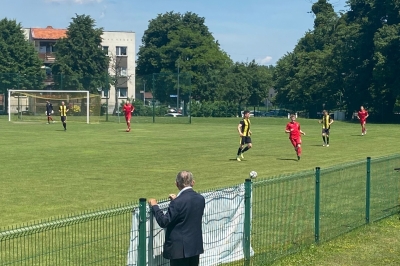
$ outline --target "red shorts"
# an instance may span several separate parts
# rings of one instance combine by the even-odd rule
[[[126,122],[127,121],[131,119],[131,115],[125,115]]]
[[[366,120],[364,119],[365,120],[360,120],[360,124],[363,125],[367,124],[366,123]]]
[[[301,144],[301,138],[299,137],[297,138],[290,138],[290,140],[293,146],[296,147]]]

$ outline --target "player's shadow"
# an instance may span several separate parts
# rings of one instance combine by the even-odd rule
[[[277,160],[290,161],[299,161],[297,159],[287,158],[277,158]]]

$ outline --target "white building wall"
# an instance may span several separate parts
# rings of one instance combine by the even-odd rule
[[[103,40],[102,45],[103,47],[108,46],[108,53],[111,59],[109,72],[112,76],[115,72],[113,68],[113,64],[115,64],[117,53],[117,47],[126,47],[127,51],[126,55],[121,56],[126,57],[127,61],[127,76],[128,80],[127,85],[127,95],[130,99],[135,97],[135,60],[136,56],[135,45],[135,32],[106,31],[104,31],[102,36]],[[115,95],[116,91],[113,85],[110,89],[108,102],[109,108],[109,113],[112,113],[115,105]],[[118,102],[125,101],[127,97],[118,97]],[[103,94],[103,102],[105,102],[104,92]]]

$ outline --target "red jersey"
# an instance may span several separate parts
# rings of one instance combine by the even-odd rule
[[[134,110],[134,106],[129,103],[130,104],[124,104],[123,109],[124,114],[125,112],[125,116],[130,116],[131,114]]]
[[[300,124],[297,122],[289,122],[286,127],[286,130],[290,131],[289,139],[296,139],[300,138]]]
[[[365,110],[361,111],[358,111],[358,115],[359,119],[363,121],[366,120],[367,116],[368,116],[368,112]]]

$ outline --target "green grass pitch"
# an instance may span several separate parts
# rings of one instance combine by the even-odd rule
[[[284,131],[288,119],[282,118],[251,118],[253,148],[245,154],[245,158],[241,163],[235,160],[239,139],[237,132],[238,118],[193,118],[192,124],[143,123],[136,118],[132,118],[132,129],[130,133],[125,132],[126,127],[125,123],[111,123],[87,124],[74,122],[72,117],[68,123],[68,129],[65,133],[60,122],[48,125],[44,122],[8,122],[4,115],[0,120],[0,145],[1,149],[0,178],[0,228],[27,223],[61,215],[76,214],[86,210],[95,210],[118,204],[137,201],[142,197],[166,198],[168,194],[177,192],[174,182],[176,173],[181,170],[193,171],[196,182],[195,189],[199,191],[241,183],[253,169],[258,172],[258,178],[269,178],[278,175],[312,169],[318,166],[322,168],[346,162],[364,159],[368,156],[377,157],[398,152],[396,132],[400,129],[398,125],[367,124],[368,135],[361,136],[360,124],[334,121],[331,131],[330,147],[322,147],[321,126],[316,120],[298,119],[307,136],[303,136],[303,155],[300,161],[296,161],[296,155]]]

